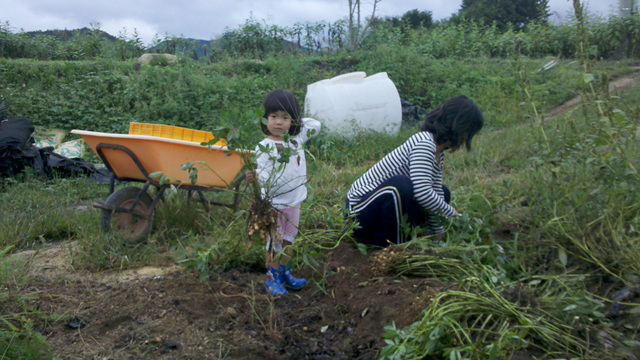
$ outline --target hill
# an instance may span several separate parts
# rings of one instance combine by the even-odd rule
[[[30,37],[35,37],[43,35],[47,35],[55,37],[58,41],[68,41],[76,37],[85,37],[89,36],[93,34],[97,34],[99,38],[104,38],[110,41],[116,41],[117,38],[104,31],[97,29],[92,29],[85,27],[84,28],[69,30],[66,29],[62,30],[57,29],[41,31],[42,30],[25,32]]]

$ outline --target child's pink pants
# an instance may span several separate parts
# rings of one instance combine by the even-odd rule
[[[282,251],[283,245],[282,240],[293,243],[298,232],[299,221],[300,217],[300,205],[283,209],[278,209],[277,224],[275,231],[276,238],[274,242],[272,252],[276,253]],[[266,249],[269,249],[271,241],[271,236],[267,236],[267,240]]]

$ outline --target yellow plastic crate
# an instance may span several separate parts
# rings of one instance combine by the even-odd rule
[[[169,125],[130,122],[129,134],[153,136],[201,143],[209,141],[214,138],[214,135],[210,132]],[[227,145],[226,139],[219,139],[214,145],[225,146]]]

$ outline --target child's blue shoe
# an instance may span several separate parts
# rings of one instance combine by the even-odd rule
[[[287,295],[288,291],[284,287],[282,281],[282,277],[278,269],[269,267],[267,271],[267,279],[265,282],[265,284],[267,291],[270,295],[275,297],[280,296]]]
[[[280,263],[278,270],[280,274],[281,278],[281,282],[292,289],[297,290],[303,287],[307,282],[307,280],[303,278],[297,278],[293,276],[291,272],[291,268]]]

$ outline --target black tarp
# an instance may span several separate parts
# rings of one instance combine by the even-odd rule
[[[402,114],[402,121],[407,124],[411,125],[420,124],[426,119],[426,114],[428,113],[426,110],[415,105],[406,100],[401,100]]]
[[[25,117],[15,119],[0,119],[0,178],[12,177],[22,172],[27,168],[31,168],[36,175],[51,178],[55,176],[69,177],[78,176],[85,176],[99,182],[108,182],[110,178],[110,172],[104,168],[97,168],[92,164],[80,158],[67,158],[54,152],[53,147],[37,148],[33,137],[34,127]]]
[[[34,131],[34,127],[26,118],[20,118],[16,119],[4,119],[0,120],[0,176],[5,177],[16,175],[24,170],[28,166],[32,166],[37,151],[30,151],[34,146],[32,135]]]

